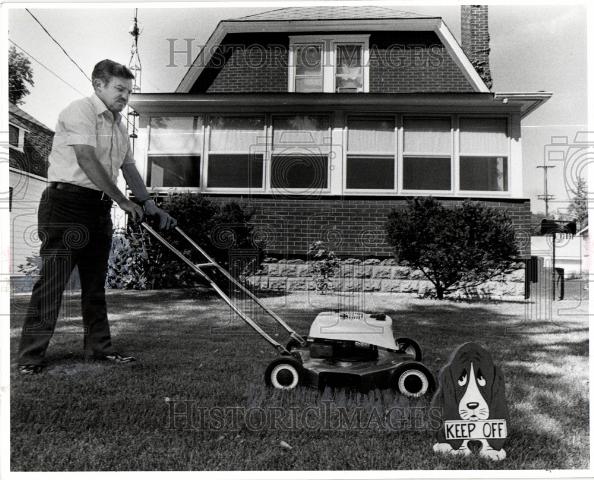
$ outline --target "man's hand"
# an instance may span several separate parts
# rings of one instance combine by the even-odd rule
[[[134,222],[141,221],[144,215],[142,207],[126,198],[123,198],[118,204],[120,208],[130,215],[131,220]]]
[[[166,212],[165,210],[158,208],[153,200],[147,200],[144,204],[144,211],[147,215],[152,216],[157,216],[159,219],[159,228],[162,229],[168,230],[173,228],[177,225],[177,221]]]

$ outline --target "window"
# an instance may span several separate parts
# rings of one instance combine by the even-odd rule
[[[335,90],[340,93],[349,92],[359,92],[363,91],[364,78],[363,73],[363,45],[340,44],[336,46],[336,62],[335,85]]]
[[[505,118],[460,118],[460,189],[466,191],[508,191],[508,160],[509,140],[507,134],[507,123]]]
[[[394,117],[350,117],[348,121],[347,142],[346,189],[359,189],[366,190],[370,189],[391,190],[395,188],[395,124]]]
[[[403,190],[441,190],[448,191],[452,189],[451,174],[451,155],[452,143],[451,122],[449,118],[428,118],[404,117],[403,174]]]
[[[263,159],[266,148],[265,125],[263,117],[219,116],[215,116],[210,118],[210,136],[208,160],[207,185],[210,188],[263,188]]]
[[[276,189],[299,189],[308,191],[328,188],[328,157],[330,150],[329,117],[320,115],[273,116],[273,131],[271,165],[271,188]]]
[[[339,35],[335,36],[322,35],[290,36],[289,65],[289,92],[306,92],[346,93],[369,92],[369,35]]]
[[[9,124],[9,146],[18,150],[23,151],[24,145],[24,140],[25,130],[13,124]]]
[[[295,92],[323,92],[323,81],[322,60],[323,44],[313,44],[311,45],[297,45],[295,48],[294,62],[295,60]]]
[[[200,172],[203,132],[203,122],[201,117],[152,117],[150,121],[150,129],[148,163],[147,184],[152,187],[200,187]]]

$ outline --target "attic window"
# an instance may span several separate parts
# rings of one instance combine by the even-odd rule
[[[20,151],[23,151],[24,145],[24,140],[25,130],[13,124],[9,124],[9,146]]]
[[[369,91],[369,35],[341,35],[337,36],[321,35],[309,36],[290,36],[289,65],[289,92],[308,93],[314,92],[325,93],[357,93]]]

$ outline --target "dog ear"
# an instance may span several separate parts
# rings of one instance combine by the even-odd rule
[[[446,441],[443,422],[446,420],[455,420],[459,419],[459,415],[456,394],[454,374],[452,368],[453,358],[452,362],[448,363],[440,370],[438,378],[439,380],[439,387],[431,402],[431,407],[437,410],[436,415],[439,419],[439,427],[435,435],[437,443],[449,443],[455,449],[459,448],[463,440],[453,440]]]
[[[489,407],[490,407],[490,413],[489,417],[492,419],[504,419],[509,428],[509,417],[506,398],[505,395],[505,383],[503,373],[500,368],[493,366],[493,370],[494,374]],[[507,439],[497,439],[493,440],[489,440],[489,442],[493,448],[498,450],[502,448],[506,440]]]

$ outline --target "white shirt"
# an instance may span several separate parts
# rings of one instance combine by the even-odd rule
[[[64,182],[97,190],[100,190],[87,176],[78,164],[73,145],[88,145],[94,147],[98,159],[115,184],[121,167],[125,163],[135,163],[132,154],[128,134],[121,115],[117,112],[115,118],[98,96],[94,94],[89,97],[74,101],[60,113],[56,127],[52,148],[49,158],[48,178],[49,182]]]

